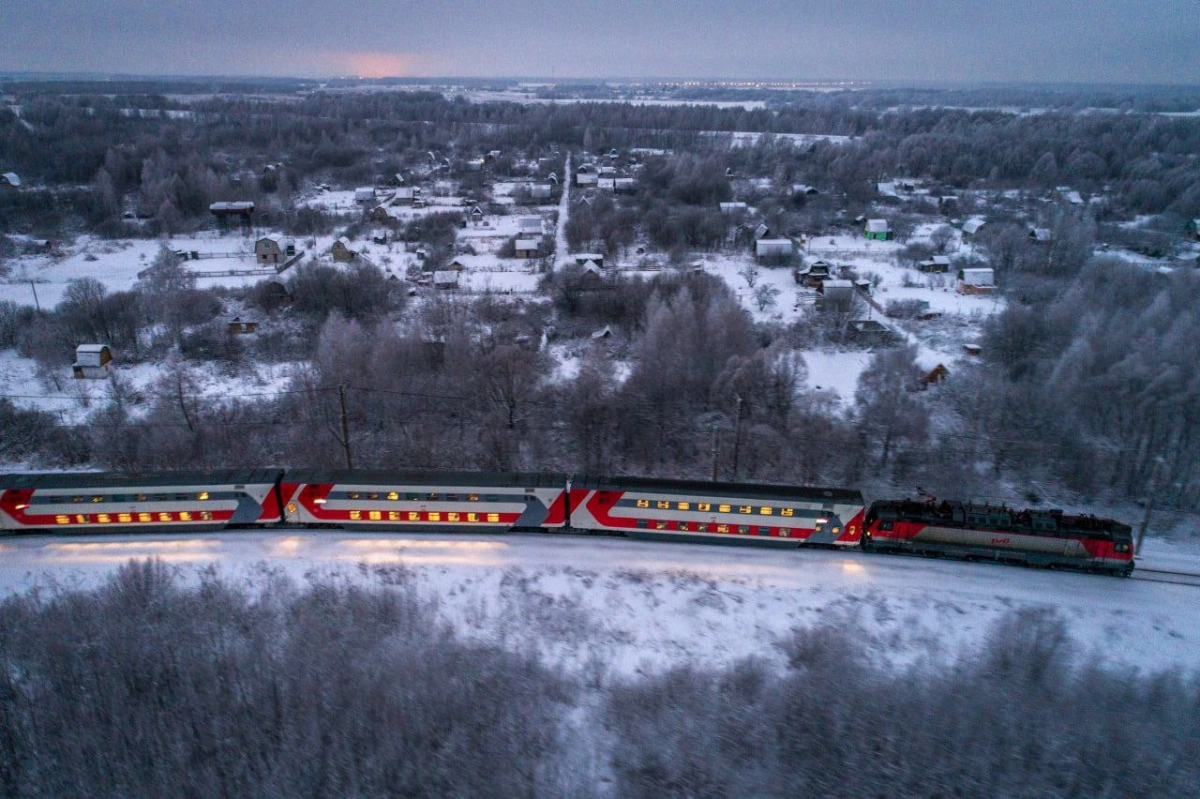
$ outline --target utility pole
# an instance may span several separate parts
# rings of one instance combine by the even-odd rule
[[[711,482],[717,482],[718,478],[718,426],[716,421],[714,420],[711,426],[712,437],[711,454]]]
[[[35,282],[31,280],[30,283],[31,288],[35,302],[35,306],[36,310],[39,315],[41,314],[40,302],[37,295]]]
[[[735,426],[735,437],[733,455],[733,479],[737,481],[739,474],[740,427],[741,422],[743,401],[740,395],[736,395]]]
[[[346,464],[347,469],[352,469],[353,467],[351,448],[349,433],[345,391],[344,385],[339,384],[338,390],[339,394],[342,436],[342,442],[345,454]]]
[[[1145,510],[1139,528],[1135,545],[1135,554],[1141,554],[1143,542],[1151,520],[1157,492],[1160,467],[1164,464],[1163,456],[1156,456],[1150,477],[1149,492],[1145,505]]]

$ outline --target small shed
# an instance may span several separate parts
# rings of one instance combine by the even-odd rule
[[[375,191],[373,187],[357,187],[354,194],[355,202],[361,204],[373,204],[375,201]]]
[[[1029,239],[1035,243],[1046,244],[1053,242],[1054,238],[1053,232],[1048,228],[1031,228],[1029,234]]]
[[[803,268],[796,270],[793,275],[796,282],[810,288],[818,288],[822,282],[831,278],[834,272],[833,265],[823,260],[818,260],[807,265]]]
[[[925,273],[948,273],[950,270],[950,257],[943,255],[935,255],[929,259],[918,263],[918,271]]]
[[[412,205],[416,195],[414,187],[402,186],[394,191],[391,200],[391,205]]]
[[[958,280],[957,291],[962,294],[987,294],[994,291],[994,270],[989,267],[962,268],[958,272]]]
[[[255,209],[255,204],[251,201],[221,201],[210,204],[210,212],[219,219],[224,219],[232,217],[238,217],[247,224]]]
[[[442,290],[450,290],[457,289],[459,284],[459,272],[454,270],[444,270],[433,272],[433,283],[436,288]]]
[[[240,316],[236,316],[228,321],[227,328],[229,335],[244,335],[256,333],[258,328],[259,323],[256,319],[244,318]]]
[[[966,221],[962,227],[962,232],[964,236],[975,236],[987,221],[977,218],[973,218]]]
[[[538,256],[540,248],[540,240],[536,239],[520,238],[515,241],[515,255],[519,258],[532,258]]]
[[[922,379],[925,387],[936,385],[943,382],[949,375],[949,371],[944,365],[939,363],[931,370],[924,375]]]
[[[888,241],[891,237],[891,233],[887,220],[883,219],[867,219],[864,231],[865,239],[871,240]]]
[[[330,251],[334,262],[351,262],[358,258],[359,254],[350,241],[345,237],[341,237],[333,243]]]
[[[111,371],[112,356],[110,346],[103,344],[82,344],[77,346],[75,361],[73,365],[73,376],[77,379],[105,379],[110,375]]]

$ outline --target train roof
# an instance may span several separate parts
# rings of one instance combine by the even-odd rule
[[[155,487],[162,486],[270,484],[275,482],[282,469],[247,469],[243,470],[189,471],[142,473],[100,472],[69,472],[0,474],[0,489],[44,489],[57,488],[80,489],[86,488],[107,489],[141,486]]]
[[[567,478],[566,474],[507,472],[471,472],[428,470],[387,470],[299,469],[285,471],[285,480],[289,482],[307,483],[362,484],[398,484],[484,486],[557,487],[564,486]]]
[[[715,496],[738,496],[750,498],[822,501],[862,504],[863,500],[861,492],[855,489],[824,487],[666,479],[629,476],[579,476],[572,480],[575,487],[611,490],[636,490],[670,492],[675,491],[691,494],[707,494]]]

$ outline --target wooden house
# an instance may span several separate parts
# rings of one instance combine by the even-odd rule
[[[359,187],[355,189],[354,196],[355,202],[359,204],[374,204],[376,197],[374,187]]]
[[[986,223],[985,220],[977,218],[973,218],[966,221],[962,227],[962,232],[964,237],[968,237],[975,236],[984,225]]]
[[[281,235],[277,234],[258,238],[255,243],[256,264],[263,265],[280,264],[296,254],[295,244],[294,240],[288,239]]]
[[[227,326],[227,330],[230,335],[246,335],[256,333],[259,325],[258,320],[236,316],[228,321]]]
[[[334,261],[347,263],[356,260],[359,254],[352,243],[346,237],[341,237],[334,242],[330,251]]]
[[[518,238],[515,242],[515,255],[519,258],[533,258],[539,256],[540,244],[540,239],[526,238]]]
[[[958,270],[958,277],[957,292],[963,294],[987,294],[993,292],[995,288],[994,281],[994,270],[989,267],[977,267],[973,268],[966,268]]]
[[[452,269],[433,272],[433,283],[434,287],[440,290],[454,290],[458,288],[460,272]]]
[[[251,201],[221,201],[210,204],[210,212],[219,220],[235,218],[245,224],[249,224],[249,220],[255,209],[255,204]]]
[[[82,344],[77,346],[75,361],[73,365],[73,376],[77,379],[105,379],[111,374],[112,355],[110,346],[102,344]]]
[[[918,263],[918,271],[925,273],[948,273],[950,270],[950,257],[943,255],[936,255],[928,259]]]
[[[855,288],[853,282],[848,280],[824,280],[817,291],[821,308],[827,310],[849,311],[854,303]]]
[[[868,240],[888,241],[892,235],[887,220],[883,219],[867,219],[864,231],[864,236]]]

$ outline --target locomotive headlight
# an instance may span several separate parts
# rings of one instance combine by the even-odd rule
[[[23,510],[29,507],[30,506],[26,503],[22,504],[19,504],[15,505],[15,509],[18,510]]]
[[[316,498],[318,499],[314,499],[314,504],[321,505],[326,504],[328,500],[325,498]]]
[[[817,518],[815,521],[816,524],[821,525],[828,523],[829,519],[827,518]]]

